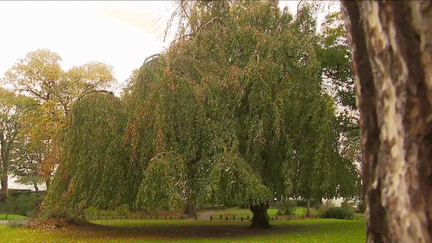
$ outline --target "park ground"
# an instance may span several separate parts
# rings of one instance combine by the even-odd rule
[[[151,219],[126,219],[94,220],[86,224],[67,224],[35,229],[31,229],[14,226],[14,219],[7,225],[0,225],[0,242],[75,242],[291,242],[295,243],[324,242],[328,243],[337,242],[365,242],[365,222],[362,218],[354,220],[316,219],[307,219],[299,218],[295,220],[288,220],[281,218],[270,221],[273,227],[269,230],[248,229],[250,222],[238,220],[242,217],[246,218],[249,213],[247,209],[229,209],[225,210],[205,211],[200,213],[201,217],[186,219]],[[237,220],[230,220],[226,221],[226,217],[236,215]],[[222,213],[223,220],[217,219],[210,221],[207,217],[219,218]],[[275,216],[270,210],[270,217]]]

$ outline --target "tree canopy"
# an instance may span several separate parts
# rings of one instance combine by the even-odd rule
[[[70,110],[67,129],[65,131],[65,139],[62,143],[62,152],[60,156],[60,164],[56,172],[56,176],[48,193],[46,203],[62,209],[69,208],[95,206],[105,209],[130,202],[135,197],[134,193],[138,187],[135,180],[137,175],[136,171],[128,158],[127,154],[122,145],[122,139],[127,119],[125,111],[118,98],[109,93],[101,92],[95,92],[86,95],[74,103]]]
[[[61,134],[67,121],[66,116],[73,102],[91,92],[108,86],[115,80],[110,66],[99,62],[90,62],[81,66],[75,66],[66,71],[61,68],[61,58],[59,54],[46,49],[38,49],[27,54],[25,58],[21,59],[5,73],[3,83],[13,86],[15,92],[34,99],[38,104],[33,113],[27,115],[23,123],[27,124],[26,129],[21,132],[14,153],[12,171],[25,183],[36,182],[43,178],[48,188],[60,155],[60,143],[63,138]]]
[[[22,95],[17,95],[5,89],[0,88],[0,171],[1,193],[0,198],[4,199],[9,197],[8,190],[8,174],[10,173],[12,156],[12,151],[15,146],[21,131],[26,128],[25,123],[23,122],[26,117],[32,114],[38,104],[35,100]]]

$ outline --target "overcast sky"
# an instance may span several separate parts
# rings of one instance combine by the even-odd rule
[[[99,61],[113,66],[115,76],[119,83],[124,82],[130,75],[133,69],[140,67],[146,57],[159,52],[168,44],[163,44],[163,33],[173,4],[168,1],[141,1],[121,2],[109,1],[105,2],[71,1],[31,1],[27,2],[19,1],[0,1],[0,29],[2,37],[0,43],[0,74],[2,78],[4,72],[15,64],[17,59],[24,58],[27,53],[39,49],[48,49],[59,54],[62,58],[62,69],[67,70],[73,66],[79,66],[91,61]]]
[[[48,49],[59,54],[62,59],[62,70],[67,70],[73,66],[79,66],[92,61],[99,61],[112,66],[119,86],[121,86],[130,75],[134,69],[139,68],[146,57],[160,52],[168,47],[168,42],[163,43],[163,34],[170,15],[174,8],[172,1],[0,1],[0,78],[2,78],[5,72],[15,64],[17,60],[25,57],[27,53],[39,49]],[[298,1],[281,1],[281,6],[289,6],[291,11],[295,11]],[[17,188],[16,184],[11,183],[11,188]]]
[[[15,64],[18,59],[24,58],[27,53],[39,49],[48,49],[59,54],[62,59],[62,69],[67,70],[73,66],[79,66],[91,61],[99,61],[113,66],[115,76],[119,83],[123,83],[130,75],[133,69],[140,67],[146,57],[160,52],[168,46],[168,42],[163,43],[163,35],[167,21],[173,9],[173,3],[168,1],[21,1],[0,1],[0,29],[2,37],[0,43],[0,77],[3,77],[4,72]],[[296,1],[287,1],[280,4],[296,7]]]

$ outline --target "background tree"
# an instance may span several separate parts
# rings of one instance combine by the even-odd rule
[[[367,242],[432,242],[432,196],[430,192],[432,188],[431,136],[432,52],[432,37],[430,29],[432,22],[432,6],[430,1],[392,1],[388,2],[376,1],[343,1],[347,25],[352,40],[354,67],[356,78],[356,93],[360,112],[361,140],[364,156],[363,178],[365,199],[366,199]]]
[[[73,213],[77,210],[93,206],[103,209],[110,209],[123,204],[133,204],[139,184],[135,181],[140,181],[139,166],[130,162],[123,146],[123,136],[127,117],[122,104],[113,94],[102,92],[93,92],[76,101],[70,110],[67,128],[65,132],[65,139],[62,144],[62,148],[60,157],[61,162],[56,172],[56,176],[48,193],[47,198],[44,202],[44,206],[64,213]]]
[[[37,51],[29,52],[24,59],[19,59],[16,64],[5,73],[4,82],[13,85],[16,91],[22,92],[31,97],[42,102],[53,100],[59,108],[66,112],[70,106],[72,101],[85,94],[99,88],[106,88],[114,79],[112,72],[112,67],[99,62],[90,62],[82,66],[74,67],[67,71],[61,70],[61,57],[57,53],[44,49],[38,49]]]
[[[38,101],[40,105],[37,114],[27,118],[27,123],[32,125],[26,131],[27,137],[25,143],[28,148],[21,147],[21,157],[26,157],[30,158],[35,156],[35,150],[39,157],[38,160],[21,160],[20,164],[25,161],[29,162],[28,167],[32,167],[31,163],[38,163],[38,172],[33,176],[42,176],[44,179],[48,188],[55,168],[58,163],[60,152],[61,131],[66,123],[66,116],[73,101],[81,97],[98,89],[108,87],[114,80],[111,67],[105,64],[97,62],[90,62],[81,66],[75,66],[67,71],[61,70],[61,58],[57,53],[44,49],[38,49],[37,51],[29,52],[24,59],[19,59],[16,64],[5,73],[3,82],[13,86],[16,92],[26,95]]]
[[[20,95],[16,95],[13,93],[2,88],[0,88],[0,158],[0,171],[1,193],[1,197],[6,200],[9,196],[8,189],[8,175],[10,172],[10,168],[12,151],[16,145],[18,134],[23,127],[23,123],[22,122],[25,117],[37,103],[33,100],[27,97]]]
[[[327,15],[321,27],[322,37],[319,53],[324,80],[324,86],[327,93],[331,95],[337,104],[337,115],[340,125],[341,147],[339,148],[342,156],[347,159],[354,161],[359,168],[361,168],[362,162],[362,154],[360,146],[359,133],[360,135],[359,115],[357,107],[354,86],[354,75],[351,70],[352,58],[352,53],[348,35],[344,27],[344,20],[341,12],[335,12]],[[361,185],[360,180],[356,184]],[[360,186],[357,186],[358,190],[361,190]],[[359,191],[358,195],[362,194]]]
[[[41,146],[31,141],[31,137],[26,134],[26,130],[25,128],[20,131],[16,140],[16,144],[14,148],[11,152],[11,172],[17,179],[18,183],[26,185],[30,185],[34,187],[35,191],[39,191],[39,185],[46,181],[44,181],[44,177],[41,176],[41,170],[40,165],[42,165],[45,149],[44,151],[44,146]],[[46,183],[46,186],[49,186],[49,183]]]
[[[360,162],[361,156],[359,145],[359,133],[358,112],[355,95],[354,84],[354,75],[351,70],[352,56],[351,48],[347,34],[344,27],[344,21],[342,16],[342,12],[337,12],[327,15],[322,25],[323,39],[320,54],[324,77],[328,87],[329,91],[333,96],[338,105],[340,119],[343,125],[344,149],[344,154],[355,159]]]

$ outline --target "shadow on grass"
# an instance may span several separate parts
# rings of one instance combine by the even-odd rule
[[[79,226],[70,231],[75,237],[84,238],[113,238],[144,239],[148,238],[155,239],[195,239],[208,238],[218,239],[238,237],[240,238],[245,237],[286,234],[290,234],[290,232],[309,231],[316,231],[319,227],[312,225],[306,227],[303,225],[273,225],[271,229],[252,229],[248,227],[248,224],[241,224],[229,223],[225,224],[219,223],[212,224],[206,223],[201,225],[197,223],[193,224],[177,225],[179,224],[162,224],[142,223],[141,225],[131,226],[118,226],[94,224],[93,223]]]

